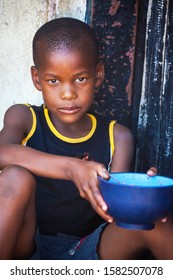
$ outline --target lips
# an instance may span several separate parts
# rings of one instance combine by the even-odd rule
[[[80,108],[75,106],[67,106],[59,108],[59,110],[61,113],[68,114],[74,114],[78,112],[79,112]]]

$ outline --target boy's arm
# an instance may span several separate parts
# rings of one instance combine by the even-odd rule
[[[119,124],[116,124],[114,128],[114,133],[115,151],[111,166],[111,172],[127,172],[130,170],[133,158],[134,148],[133,140],[133,136],[129,129]],[[157,168],[155,167],[150,167],[147,173],[149,176],[153,176],[157,175]]]
[[[133,158],[134,150],[134,143],[133,136],[130,130],[126,127],[117,123],[114,127],[114,139],[115,149],[111,165],[111,172],[127,172],[130,170]]]
[[[55,178],[59,177],[65,179],[67,176],[64,166],[67,162],[65,157],[61,159],[61,163],[62,169],[59,165],[59,160],[55,157],[45,153],[40,152],[34,149],[27,147],[21,145],[22,141],[27,135],[31,129],[32,125],[32,115],[30,110],[27,106],[23,105],[14,105],[8,109],[5,115],[4,120],[4,125],[0,133],[0,169],[10,165],[18,165],[23,167],[27,169],[34,174],[42,176]],[[53,165],[53,160],[55,162]]]
[[[107,220],[109,219],[109,215],[106,214],[107,207],[98,189],[98,175],[108,180],[109,175],[102,164],[91,161],[85,161],[75,158],[53,155],[35,150],[29,147],[21,146],[22,140],[26,137],[32,126],[32,115],[28,107],[24,105],[15,105],[6,111],[4,122],[4,126],[0,133],[0,170],[10,165],[16,165],[24,167],[35,175],[52,178],[72,180],[78,189],[81,196],[86,199],[89,200],[93,207],[101,216]]]
[[[4,118],[4,125],[0,133],[0,170],[9,165],[18,165],[23,167],[27,169],[36,175],[53,178],[70,179],[75,176],[74,175],[69,172],[72,168],[72,173],[76,173],[77,171],[73,164],[82,164],[80,160],[73,158],[69,157],[65,157],[53,155],[43,152],[41,152],[32,148],[21,145],[22,141],[27,135],[31,129],[32,125],[32,115],[30,110],[27,106],[23,105],[15,105],[10,108],[7,111]],[[71,164],[73,165],[71,169]]]

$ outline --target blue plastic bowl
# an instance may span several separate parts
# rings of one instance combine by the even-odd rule
[[[169,178],[161,176],[157,176],[151,177],[146,174],[140,173],[111,173],[111,178],[109,180],[105,180],[99,177],[99,187],[102,195],[108,207],[108,212],[113,218],[114,216],[117,226],[119,226],[127,229],[140,230],[150,230],[154,228],[154,223],[159,220],[167,216],[169,212],[173,211],[173,180]]]

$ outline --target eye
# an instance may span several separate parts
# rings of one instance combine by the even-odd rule
[[[75,78],[75,82],[80,83],[85,83],[87,79],[84,77],[80,77],[76,79]]]
[[[48,80],[48,83],[51,84],[58,84],[59,82],[60,81],[56,79],[55,79]]]

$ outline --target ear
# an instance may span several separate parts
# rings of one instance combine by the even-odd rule
[[[100,87],[103,81],[104,77],[104,66],[102,62],[99,62],[96,67],[96,82],[95,87],[98,88]]]
[[[35,66],[31,66],[31,75],[33,83],[37,90],[41,91],[41,88],[39,80],[38,71],[36,67]]]

